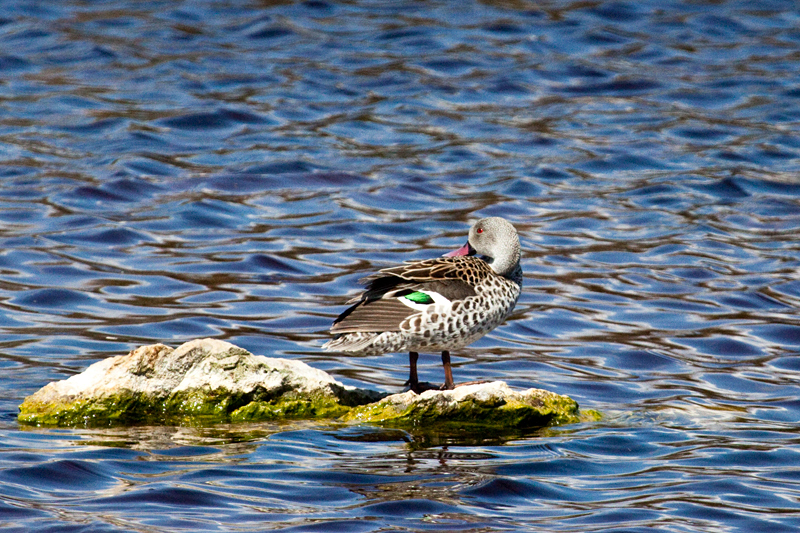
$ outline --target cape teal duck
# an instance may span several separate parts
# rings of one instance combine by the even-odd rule
[[[362,280],[367,284],[363,293],[347,302],[352,305],[335,320],[330,331],[336,336],[322,347],[326,350],[373,355],[397,352],[409,352],[410,368],[408,387],[418,393],[423,389],[418,380],[417,371],[418,351],[441,352],[445,375],[444,389],[454,389],[449,351],[467,346],[500,325],[514,308],[521,291],[520,242],[515,228],[502,217],[490,217],[479,220],[470,230],[467,243],[462,247],[439,258],[410,262],[382,270]]]

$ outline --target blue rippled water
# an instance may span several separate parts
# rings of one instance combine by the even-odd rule
[[[779,0],[402,2],[10,1],[0,15],[0,527],[8,531],[291,531],[792,532],[800,529],[800,319],[800,13],[795,2]],[[206,335],[231,341],[257,354],[301,359],[349,384],[397,392],[406,378],[406,356],[356,357],[321,352],[329,325],[367,272],[402,260],[432,257],[462,244],[470,222],[487,215],[503,215],[517,225],[524,245],[525,292],[508,324],[453,356],[455,380],[500,379],[519,389],[537,386],[562,393],[605,415],[602,421],[522,432],[444,433],[301,422],[194,428],[43,429],[18,425],[18,404],[45,384],[80,372],[93,362],[155,341],[174,345]],[[421,379],[442,380],[436,356],[422,355]]]

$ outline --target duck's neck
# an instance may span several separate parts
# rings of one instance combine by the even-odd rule
[[[491,267],[497,274],[510,279],[513,279],[517,270],[520,270],[520,277],[521,273],[519,264],[520,258],[520,247],[517,241],[514,246],[511,246],[509,253],[503,254],[499,257],[494,258],[487,261]]]

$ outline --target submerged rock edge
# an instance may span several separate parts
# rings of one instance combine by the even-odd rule
[[[427,391],[420,395],[409,392],[389,396],[375,403],[354,407],[341,417],[340,421],[403,427],[486,427],[525,428],[567,424],[598,419],[600,414],[595,411],[580,412],[578,403],[570,397],[536,388],[519,391],[512,390],[503,380],[472,385],[460,386],[451,391]]]
[[[581,413],[576,402],[569,397],[538,389],[515,391],[502,381],[458,387],[452,391],[427,391],[420,395],[410,392],[388,396],[379,392],[342,385],[324,372],[299,361],[258,356],[227,342],[214,339],[196,339],[173,349],[161,344],[142,346],[123,356],[110,357],[93,364],[80,374],[46,385],[20,404],[19,423],[37,426],[73,427],[105,427],[139,425],[185,425],[202,426],[234,422],[254,422],[288,419],[327,419],[343,422],[410,427],[424,425],[527,427],[572,423],[598,417],[593,412]]]

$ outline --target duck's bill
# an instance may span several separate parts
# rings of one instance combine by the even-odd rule
[[[443,257],[448,257],[467,256],[476,254],[474,248],[467,242],[465,245],[458,249],[445,254]]]

